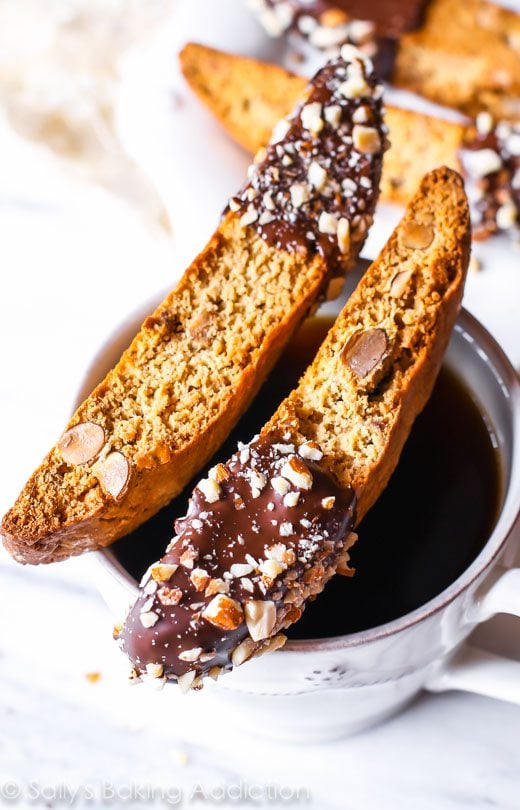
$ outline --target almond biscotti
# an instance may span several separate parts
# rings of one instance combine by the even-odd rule
[[[132,677],[152,678],[159,684],[169,679],[177,681],[183,690],[200,687],[205,674],[213,677],[253,656],[283,645],[282,630],[299,619],[307,600],[317,595],[337,570],[348,572],[348,548],[355,539],[353,531],[389,481],[414,420],[428,400],[460,305],[470,249],[469,213],[461,177],[443,167],[426,176],[403,219],[378,258],[366,272],[296,389],[286,398],[259,436],[239,449],[226,464],[219,464],[194,489],[187,516],[175,522],[175,535],[164,556],[145,573],[137,600],[116,636],[134,666]]]
[[[249,171],[249,181],[230,202],[230,209],[208,245],[187,270],[178,285],[148,320],[114,369],[76,411],[65,432],[26,485],[12,509],[4,517],[1,530],[6,548],[19,562],[50,562],[106,545],[134,529],[172,499],[213,454],[249,404],[301,319],[327,290],[338,294],[344,272],[353,264],[367,235],[377,197],[385,139],[381,102],[382,89],[368,62],[360,58],[347,62],[340,57],[322,68],[309,85],[294,113],[279,123],[270,142]],[[359,108],[369,111],[362,124],[357,122]]]
[[[246,0],[257,14],[267,31],[274,36],[286,34],[299,51],[303,42],[311,52],[333,53],[347,42],[359,47],[373,59],[381,76],[399,87],[415,92],[441,104],[457,108],[472,116],[485,109],[498,118],[518,118],[520,114],[520,14],[483,0],[385,0],[270,0]]]
[[[216,50],[196,43],[188,43],[181,52],[180,59],[182,71],[191,88],[237,142],[253,154],[268,141],[274,125],[301,94],[306,80],[273,64]],[[461,167],[457,154],[464,132],[463,125],[391,106],[386,108],[385,121],[389,130],[390,147],[385,154],[381,184],[381,199],[405,205],[417,188],[425,172],[444,164],[459,171]]]
[[[517,237],[520,225],[520,122],[495,122],[489,113],[481,112],[473,123],[461,124],[395,107],[387,107],[386,118],[391,146],[385,155],[381,185],[381,200],[405,205],[415,191],[424,172],[445,164],[464,174],[470,205],[474,239],[484,239],[497,232],[505,232]],[[191,42],[182,51],[180,57],[183,72],[190,86],[236,141],[253,153],[266,141],[275,121],[279,119],[288,103],[301,92],[305,80],[275,65],[211,49]]]

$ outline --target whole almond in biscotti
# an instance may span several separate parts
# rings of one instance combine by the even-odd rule
[[[124,455],[118,452],[113,452],[95,463],[92,468],[93,473],[97,478],[103,490],[117,500],[123,494],[128,482],[130,475],[130,470],[128,462]]]
[[[203,488],[195,487],[187,515],[175,522],[175,534],[160,563],[175,568],[168,585],[181,593],[176,605],[165,607],[147,588],[150,574],[146,573],[137,599],[117,635],[138,676],[146,679],[147,665],[156,665],[167,679],[201,688],[203,678],[217,667],[219,674],[284,644],[283,630],[299,619],[308,600],[318,594],[335,573],[351,576],[348,550],[357,539],[354,529],[388,483],[414,420],[430,396],[460,306],[470,250],[469,211],[460,175],[444,167],[427,175],[398,227],[381,253],[362,278],[303,377],[262,430],[228,459],[218,498],[209,500]],[[212,591],[201,594],[180,562],[187,548],[202,561],[210,582],[225,583],[226,594],[216,602]],[[415,222],[429,223],[436,237],[423,250],[407,246],[404,236]],[[407,275],[410,295],[390,295],[397,268]],[[193,648],[203,651],[195,660],[188,659]],[[155,623],[143,629],[142,614]]]
[[[317,302],[333,289],[338,294],[344,274],[354,264],[370,227],[378,192],[386,133],[382,109],[382,90],[369,60],[359,56],[331,61],[311,81],[293,112],[285,115],[250,168],[247,182],[229,202],[229,208],[213,238],[184,274],[176,288],[144,323],[137,337],[108,376],[78,408],[63,436],[28,482],[11,510],[3,519],[1,531],[6,547],[19,562],[51,562],[108,544],[136,528],[175,497],[212,456],[252,400],[299,323]],[[369,111],[371,128],[380,140],[378,150],[358,151],[352,140],[355,114],[362,108]],[[226,470],[223,465],[198,485],[208,504],[217,503],[226,484]],[[205,568],[186,548],[178,567],[187,572]],[[176,601],[177,592],[166,583],[157,593],[163,604]],[[217,578],[210,578],[206,587],[224,593]],[[144,621],[154,627],[154,611],[145,610]],[[355,78],[356,92],[345,94],[345,84]]]
[[[359,378],[364,378],[376,369],[387,353],[389,344],[386,332],[380,328],[356,331],[348,340],[341,351],[341,361]]]
[[[65,462],[75,465],[89,462],[96,458],[102,449],[105,443],[105,433],[102,427],[92,422],[85,422],[77,425],[66,432],[57,443],[57,448]]]

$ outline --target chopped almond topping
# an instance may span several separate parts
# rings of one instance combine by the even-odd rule
[[[151,573],[152,579],[158,582],[165,582],[169,580],[174,574],[178,568],[178,564],[169,564],[159,563],[151,567]]]
[[[276,621],[276,610],[274,602],[270,601],[256,600],[252,600],[245,603],[244,609],[246,622],[251,638],[255,641],[259,641],[269,637],[273,631]]]
[[[179,654],[179,659],[185,662],[192,663],[196,661],[200,656],[202,652],[202,647],[198,647],[190,649],[184,651]]]
[[[157,594],[159,601],[164,605],[170,606],[174,606],[179,604],[182,598],[182,593],[181,589],[177,587],[173,588],[169,588],[164,586],[159,589]]]
[[[226,480],[231,476],[224,464],[220,463],[209,470],[208,477],[213,480],[220,484],[222,482]]]
[[[140,614],[140,620],[142,625],[146,628],[150,628],[154,626],[159,619],[159,615],[151,611],[145,611]]]
[[[199,568],[197,568],[192,571],[190,575],[190,579],[194,586],[196,591],[203,591],[206,587],[210,580],[210,576],[206,570]]]
[[[308,460],[316,461],[320,461],[323,457],[323,453],[319,446],[316,442],[311,440],[311,441],[306,442],[299,447],[298,452],[301,457]]]
[[[183,553],[180,557],[180,564],[184,567],[189,569],[193,569],[194,565],[194,560],[198,559],[199,553],[194,547],[189,546]]]
[[[223,593],[228,593],[230,588],[229,583],[221,578],[212,578],[206,588],[205,593],[206,597],[212,596],[216,594]]]
[[[305,490],[309,490],[312,488],[313,480],[312,475],[305,464],[296,456],[292,456],[284,465],[281,472],[282,476],[298,487]]]
[[[208,503],[213,503],[219,500],[221,496],[221,489],[219,483],[211,478],[203,479],[197,484],[197,488],[203,495]]]
[[[240,626],[244,619],[242,607],[239,602],[223,594],[217,594],[211,601],[202,613],[202,618],[218,628],[225,630],[233,630]]]
[[[285,570],[285,566],[284,566],[276,560],[272,559],[268,559],[260,564],[259,569],[263,575],[267,577],[270,580],[274,580]]]

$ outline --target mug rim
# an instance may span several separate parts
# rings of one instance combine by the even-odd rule
[[[511,471],[505,486],[504,496],[498,518],[488,539],[479,554],[455,581],[425,604],[402,616],[372,628],[346,634],[316,639],[289,639],[280,652],[313,652],[352,648],[388,637],[417,624],[440,611],[470,586],[498,557],[519,520],[520,498],[520,393],[520,380],[508,357],[487,329],[465,309],[461,308],[454,329],[466,340],[475,344],[478,352],[496,378],[505,398],[510,402],[509,408],[513,422],[513,440]],[[99,565],[107,571],[130,593],[137,593],[136,581],[116,558],[109,546],[92,553]],[[110,345],[114,343],[128,325],[139,317],[142,308],[137,312],[132,313],[107,340],[98,352],[86,373],[77,400],[83,400],[86,381]]]

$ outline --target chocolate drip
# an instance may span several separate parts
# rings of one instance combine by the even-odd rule
[[[481,113],[477,118],[475,126],[468,130],[460,155],[466,182],[466,189],[470,204],[474,238],[482,240],[499,231],[507,231],[518,234],[520,226],[520,125],[501,121],[495,125],[489,113]]]
[[[420,28],[423,21],[427,0],[362,0],[289,0],[250,0],[249,4],[257,13],[268,32],[277,36],[288,32],[294,39],[307,39],[314,48],[328,51],[346,44],[352,44],[362,49],[369,57],[373,58],[379,75],[383,78],[390,78],[393,71],[399,38],[407,32]]]
[[[349,259],[351,240],[359,248],[372,222],[372,215],[378,194],[386,132],[382,112],[382,90],[369,60],[354,57],[348,63],[343,57],[330,62],[319,72],[308,87],[307,100],[287,119],[283,119],[275,129],[271,143],[257,155],[257,162],[251,167],[249,183],[230,202],[231,209],[240,212],[244,225],[255,227],[260,236],[272,245],[288,251],[317,252],[324,256],[333,270],[342,274],[344,259]]]
[[[177,678],[188,673],[205,674],[213,668],[230,667],[233,651],[251,634],[254,640],[268,638],[290,609],[289,591],[303,581],[317,563],[325,567],[336,566],[344,553],[354,519],[355,495],[352,489],[340,488],[320,464],[322,454],[314,443],[308,442],[298,447],[288,434],[271,431],[242,446],[226,465],[217,465],[211,477],[202,481],[193,492],[187,516],[176,521],[174,538],[161,562],[151,567],[143,579],[141,592],[120,634],[122,648],[134,664],[138,674],[152,673],[156,678]],[[252,627],[251,606],[270,611],[269,622],[259,632]],[[220,601],[222,609],[216,619],[213,609]]]

